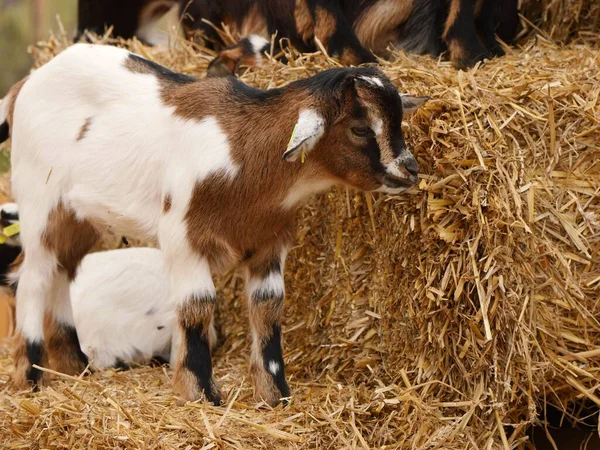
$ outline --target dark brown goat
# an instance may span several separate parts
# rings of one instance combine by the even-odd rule
[[[114,34],[129,38],[170,5],[179,4],[183,12],[182,23],[188,37],[201,36],[210,47],[222,52],[211,65],[211,74],[233,73],[239,65],[255,65],[257,59],[268,46],[258,49],[248,43],[249,35],[257,35],[267,39],[277,32],[277,41],[284,37],[297,49],[304,52],[317,50],[316,39],[320,40],[329,53],[346,65],[356,65],[375,61],[375,55],[387,57],[389,46],[405,50],[410,53],[438,55],[447,49],[456,67],[465,68],[492,56],[501,56],[504,52],[494,36],[496,31],[507,43],[515,37],[518,24],[517,0],[237,0],[133,0],[124,11],[119,0],[79,0],[79,34],[87,28],[100,33],[107,25],[114,25]],[[227,26],[239,44],[225,50],[218,33],[211,24]]]

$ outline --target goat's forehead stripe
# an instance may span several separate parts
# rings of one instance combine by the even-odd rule
[[[373,76],[364,76],[360,75],[362,76],[357,77],[365,81],[374,86],[382,87],[383,89],[384,85],[381,79],[377,77]]]

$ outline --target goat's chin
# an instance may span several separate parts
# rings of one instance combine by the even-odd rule
[[[391,187],[384,185],[383,185],[373,191],[376,192],[382,192],[390,194],[399,194],[404,192],[409,189],[411,188],[407,187]]]

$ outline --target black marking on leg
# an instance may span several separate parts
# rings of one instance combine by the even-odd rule
[[[278,303],[283,302],[284,298],[283,292],[277,292],[274,290],[266,288],[257,288],[252,294],[252,301],[259,303],[267,301],[273,301],[274,303]]]
[[[63,328],[69,342],[73,347],[73,349],[78,360],[82,362],[84,366],[87,366],[89,362],[88,358],[86,354],[82,352],[76,329],[70,325],[61,324],[57,325]]]
[[[272,333],[270,337],[264,341],[262,346],[263,364],[266,371],[271,375],[276,386],[279,390],[281,394],[281,397],[289,397],[290,393],[288,385],[285,378],[285,372],[281,342],[281,330],[279,325],[275,324],[272,329]],[[287,404],[286,399],[283,404]],[[271,370],[276,368],[276,370]]]
[[[130,364],[125,362],[125,361],[120,358],[116,358],[116,360],[114,364],[113,363],[113,368],[118,369],[124,371],[130,370],[132,368]]]
[[[199,385],[202,389],[208,401],[212,402],[215,406],[219,406],[221,402],[220,396],[214,393],[212,383],[212,364],[210,351],[207,336],[203,329],[202,323],[191,327],[184,327],[185,333],[187,349],[184,365],[195,377]]]
[[[27,339],[27,345],[26,352],[27,356],[30,366],[36,365],[41,366],[44,353],[43,342],[29,342]],[[27,372],[27,380],[34,384],[34,390],[39,390],[39,383],[41,379],[43,372],[31,366]]]

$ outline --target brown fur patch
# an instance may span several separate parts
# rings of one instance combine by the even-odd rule
[[[274,382],[272,375],[264,368],[261,355],[255,356],[253,351],[250,367],[250,375],[255,387],[255,397],[258,401],[262,400],[272,406],[278,405],[281,394]]]
[[[201,325],[204,335],[208,337],[209,330],[215,307],[215,303],[213,298],[197,297],[193,297],[186,300],[178,309],[178,316],[181,327],[185,329],[192,328]]]
[[[190,370],[177,363],[173,375],[173,388],[176,394],[180,395],[182,397],[187,401],[194,401],[203,398],[204,394],[198,385],[196,377]],[[187,354],[187,350],[183,350],[183,344],[179,353],[178,361],[183,361]]]
[[[273,324],[279,324],[283,313],[284,302],[280,299],[274,299],[263,301],[254,301],[253,299],[249,299],[249,314],[250,322],[253,332],[258,338],[261,343],[271,337]]]
[[[315,26],[314,22],[313,17],[307,4],[305,0],[296,0],[296,3],[294,13],[295,22],[297,31],[301,37],[304,42],[307,43],[314,37],[314,30]]]
[[[239,66],[244,59],[244,50],[239,44],[237,46],[223,50],[217,56],[209,65],[207,76],[220,77],[236,73]],[[252,54],[253,65],[255,62],[255,56]]]
[[[76,141],[81,141],[86,135],[90,127],[91,123],[91,117],[89,117],[85,119],[84,123],[81,127],[76,139]]]
[[[171,209],[172,204],[172,200],[171,195],[167,193],[164,197],[163,202],[163,212],[164,214],[168,213]]]
[[[314,36],[320,40],[326,47],[328,42],[335,32],[337,27],[337,20],[331,13],[321,6],[317,6],[315,10],[315,17]]]
[[[42,243],[47,249],[55,254],[59,265],[66,271],[69,280],[71,281],[75,278],[77,269],[82,259],[93,246],[99,238],[99,234],[93,226],[87,221],[78,219],[73,210],[67,208],[61,202],[49,215],[46,228],[42,236]]]
[[[44,318],[44,329],[49,359],[49,364],[50,368],[59,372],[72,375],[81,373],[86,367],[82,360],[76,356],[81,351],[77,343],[71,339],[68,329],[57,322],[51,315],[47,313]]]
[[[466,51],[464,47],[458,39],[454,39],[447,42],[451,60],[456,67],[462,65],[462,62],[466,56]]]
[[[355,66],[361,64],[363,61],[361,57],[357,55],[353,49],[349,47],[345,47],[342,51],[340,58],[339,58],[341,63],[348,66],[353,65]]]
[[[18,82],[10,88],[5,98],[9,99],[7,118],[7,120],[9,127],[9,133],[12,128],[14,120],[14,111],[17,98],[21,90],[28,79],[26,76],[25,78]]]
[[[474,10],[476,18],[477,17],[479,16],[482,10],[485,0],[476,0]]]
[[[389,42],[393,43],[399,39],[398,30],[399,26],[408,20],[413,10],[413,6],[414,0],[383,0],[375,3],[370,7],[364,10],[355,22],[353,28],[359,40],[364,47],[380,55],[386,55]]]
[[[173,390],[184,399],[188,401],[195,401],[201,399],[206,401],[207,399],[204,393],[198,384],[196,376],[187,368],[177,363],[173,375]],[[220,389],[213,377],[210,382],[211,386],[211,391],[218,396],[221,397]],[[180,355],[177,361],[183,361],[182,357],[185,357],[180,350]]]
[[[238,39],[254,34],[259,35],[267,39],[270,37],[267,28],[267,23],[265,18],[260,9],[258,2],[255,2],[251,7],[241,24],[238,34]]]
[[[449,12],[447,19],[446,20],[443,36],[444,40],[450,29],[454,24],[459,14],[461,5],[462,0],[451,0]]]
[[[18,331],[13,338],[13,350],[12,354],[15,365],[15,368],[13,372],[13,381],[17,388],[22,389],[26,389],[31,387],[31,383],[27,380],[27,374],[31,367],[30,362],[27,356],[27,342],[24,336]],[[47,367],[48,355],[43,347],[42,360],[42,366]],[[47,374],[43,373],[39,383],[40,385],[44,385],[48,378]]]

